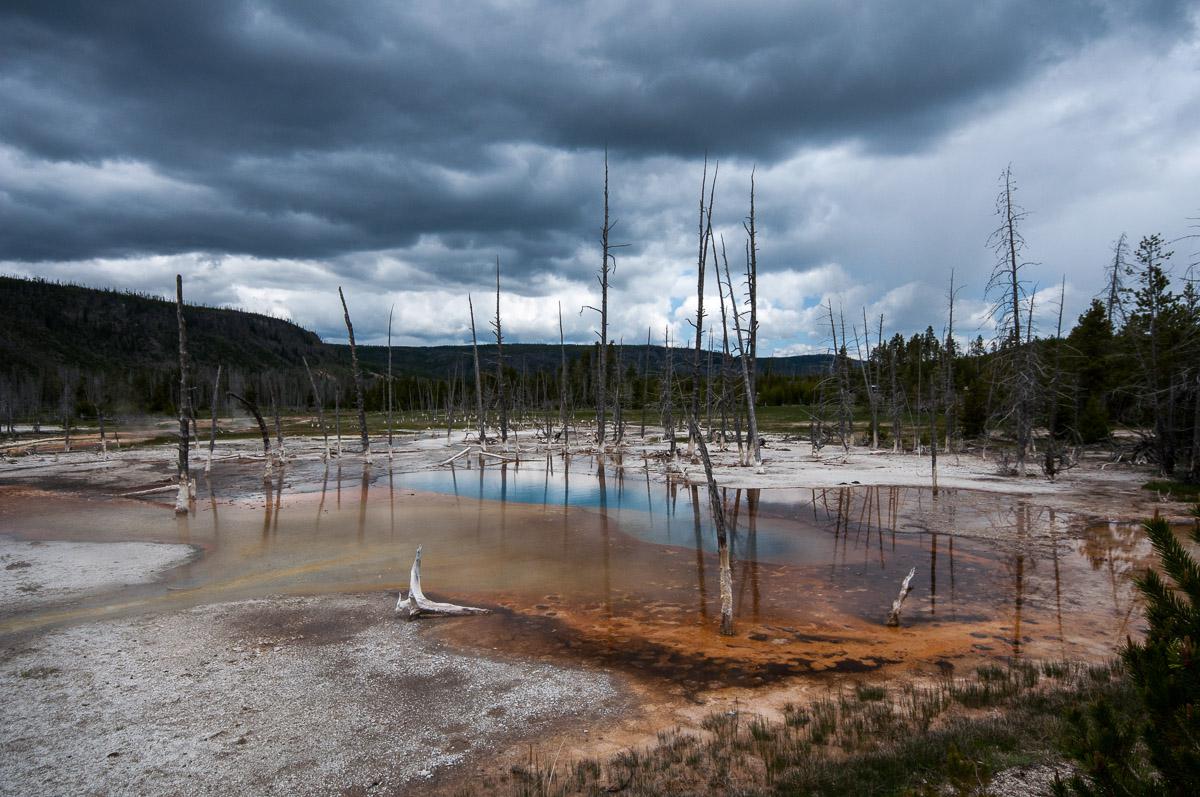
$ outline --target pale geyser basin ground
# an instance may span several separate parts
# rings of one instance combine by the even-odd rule
[[[729,687],[753,689],[797,679],[966,665],[982,658],[1106,658],[1138,621],[1126,574],[1148,562],[1149,551],[1136,525],[1055,512],[1034,496],[896,487],[730,491],[737,633],[732,639],[715,635],[717,562],[700,489],[698,520],[691,490],[652,479],[635,469],[597,468],[585,461],[567,471],[526,465],[411,473],[348,464],[314,480],[311,466],[283,471],[258,493],[200,486],[195,514],[178,519],[162,506],[141,501],[14,491],[0,501],[0,534],[32,540],[195,546],[201,554],[151,580],[2,613],[0,627],[6,643],[2,672],[14,698],[7,710],[23,718],[3,741],[10,782],[52,790],[48,776],[85,788],[182,784],[186,792],[218,788],[222,778],[249,784],[394,785],[421,780],[565,721],[577,727],[635,710],[629,687],[642,684],[690,699]],[[468,679],[479,696],[460,704],[437,689],[419,708],[400,709],[407,734],[443,740],[414,750],[403,737],[358,744],[359,722],[340,723],[334,701],[376,724],[415,687],[403,677],[371,693],[386,672],[400,673],[397,650],[411,663],[434,650]],[[397,622],[390,612],[418,544],[425,546],[425,590],[436,597],[498,608],[494,615],[428,625]],[[248,726],[240,716],[205,730],[184,717],[186,706],[217,692],[280,704]],[[531,712],[517,723],[457,727],[464,716],[486,715],[529,678],[534,665],[548,689],[523,697]],[[904,572],[915,565],[919,574],[900,629],[882,629],[882,618]],[[129,675],[127,691],[158,673],[134,714],[124,714],[122,691],[104,692]],[[263,728],[288,726],[299,695],[303,724],[284,738]],[[313,753],[295,741],[312,733],[329,745]],[[523,663],[515,675],[471,663]],[[593,698],[580,703],[565,685],[578,683]],[[301,672],[314,667],[325,675],[306,682]],[[219,717],[246,713],[232,701]]]

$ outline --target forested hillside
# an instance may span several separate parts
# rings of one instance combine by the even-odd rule
[[[61,416],[63,412],[93,414],[96,400],[109,404],[110,411],[174,413],[178,372],[176,310],[173,302],[140,294],[0,276],[0,420]],[[291,410],[312,406],[313,397],[304,361],[313,369],[326,403],[332,404],[335,388],[345,403],[351,402],[351,357],[347,344],[322,342],[316,334],[285,320],[238,310],[185,305],[189,354],[195,372],[197,407],[208,407],[217,365],[222,366],[222,388],[267,396],[266,381],[273,383],[278,402]],[[422,347],[392,346],[393,404],[402,410],[442,403],[449,379],[473,383],[471,345]],[[555,396],[564,348],[573,392],[582,399],[591,389],[596,345],[505,344],[505,369],[515,386],[528,384],[530,395],[553,382]],[[617,363],[630,381],[661,374],[666,364],[666,348],[657,345],[617,347],[609,344],[608,370],[615,375]],[[788,382],[826,372],[833,357],[825,354],[760,359],[762,373]],[[367,409],[382,409],[386,402],[384,387],[388,365],[388,347],[359,345],[358,354],[367,379]],[[480,342],[479,351],[487,381],[494,377],[496,346]],[[641,393],[631,385],[626,395],[640,404]],[[691,361],[676,351],[676,368]],[[720,369],[720,354],[713,354],[714,367]]]

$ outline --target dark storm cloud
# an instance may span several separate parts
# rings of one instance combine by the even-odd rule
[[[0,140],[6,164],[0,183],[0,260],[56,260],[200,251],[316,259],[411,246],[434,235],[450,250],[501,249],[525,275],[568,267],[571,250],[594,235],[598,149],[607,144],[635,175],[638,161],[659,156],[693,159],[702,150],[769,163],[804,146],[848,139],[886,153],[917,150],[1048,64],[1118,26],[1149,26],[1168,35],[1186,30],[1184,3],[1009,2],[698,4],[545,4],[270,2],[8,3],[0,16]],[[94,169],[72,179],[107,187],[82,191],[53,169],[64,162]],[[460,264],[429,279],[466,279],[471,267]]]

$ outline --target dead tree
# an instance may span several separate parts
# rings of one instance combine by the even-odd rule
[[[394,309],[394,304],[389,311],[387,337],[387,390],[386,394],[387,406],[387,426],[388,456],[390,460],[393,456],[393,384],[392,361],[392,325]]]
[[[479,443],[481,450],[486,450],[485,418],[483,402],[481,372],[475,322],[473,310],[473,303],[469,293],[468,298],[472,339],[472,349],[473,353],[477,417],[479,428]]]
[[[934,494],[937,495],[938,485],[937,444],[936,416],[938,392],[934,388],[936,369],[931,369],[930,378],[929,403],[929,426],[931,469],[931,481]]]
[[[210,472],[214,454],[218,422],[219,392],[221,373],[222,367],[220,363],[215,375],[211,397],[211,407],[210,434],[208,458],[205,467],[205,473]]]
[[[677,445],[675,435],[675,423],[673,413],[673,351],[670,340],[669,325],[664,327],[664,346],[665,350],[664,367],[664,376],[661,395],[661,403],[664,431],[668,438],[670,456],[675,457],[677,450]]]
[[[277,444],[277,458],[281,463],[284,459],[284,445],[280,411],[279,380],[278,375],[268,374],[264,377],[270,401]]]
[[[1062,324],[1065,299],[1065,274],[1061,281],[1059,308],[1055,339],[1054,360],[1048,390],[1048,408],[1047,423],[1049,435],[1043,457],[1043,470],[1048,479],[1053,481],[1060,471],[1070,466],[1060,449],[1056,435],[1061,375],[1061,356],[1064,343],[1062,336]]]
[[[1028,342],[1022,336],[1020,315],[1024,288],[1020,271],[1029,264],[1019,258],[1026,245],[1018,227],[1027,214],[1014,200],[1016,187],[1010,164],[1000,175],[1001,188],[996,199],[996,213],[1002,221],[989,238],[989,243],[998,257],[985,292],[992,298],[991,315],[997,325],[998,352],[994,362],[999,371],[1000,382],[1007,386],[1005,406],[1001,409],[1001,419],[1011,423],[1014,429],[1018,474],[1024,475],[1032,425],[1031,415],[1035,380],[1031,330],[1026,329]],[[1032,298],[1030,318],[1032,322]]]
[[[621,402],[622,398],[621,393],[622,382],[621,361],[621,351],[623,342],[617,344],[614,366],[615,379],[613,380],[611,400],[613,409],[612,418],[612,442],[619,446],[622,441],[623,431],[623,420]]]
[[[609,238],[612,227],[609,214],[609,177],[607,147],[604,160],[603,221],[601,232],[602,264],[597,278],[601,289],[601,308],[587,307],[599,313],[601,322],[599,333],[600,343],[596,389],[596,416],[597,426],[596,439],[598,445],[603,446],[605,437],[607,402],[607,385],[608,379],[607,364],[608,296],[610,268],[615,268],[615,259],[611,255]]]
[[[643,354],[641,372],[641,389],[640,394],[642,405],[641,409],[640,430],[640,435],[643,441],[645,440],[646,414],[648,399],[648,388],[649,384],[648,367],[648,360],[651,343],[651,329],[648,325],[646,344]]]
[[[1019,223],[1028,214],[1014,202],[1015,185],[1010,164],[1001,174],[1002,187],[996,199],[996,214],[1001,217],[1001,223],[989,240],[998,258],[988,286],[989,291],[998,294],[993,310],[993,316],[1012,344],[1019,345],[1022,341],[1020,324],[1022,288],[1019,271],[1025,264],[1019,260],[1018,255],[1025,245],[1018,228]]]
[[[708,327],[708,341],[706,353],[705,382],[705,423],[708,440],[713,441],[714,428],[712,419],[713,403],[712,387],[713,383],[712,373],[713,351],[713,335],[710,323]]]
[[[508,411],[503,362],[502,337],[500,306],[500,262],[497,255],[496,262],[496,313],[492,324],[496,341],[497,353],[497,399],[501,442],[507,442],[508,428]]]
[[[704,317],[704,285],[706,269],[706,261],[712,229],[712,215],[715,189],[719,164],[714,167],[714,177],[710,187],[707,181],[707,157],[705,159],[699,205],[697,283],[697,304],[696,319],[694,323],[695,335],[689,421],[699,418],[699,394],[701,382],[701,361],[703,341]],[[695,441],[689,425],[688,457],[693,456]],[[706,188],[708,192],[707,207],[705,199]]]
[[[830,324],[833,349],[833,378],[837,389],[838,401],[838,432],[842,443],[844,454],[848,454],[852,436],[852,404],[848,370],[848,356],[845,343],[844,318],[842,322],[842,339],[839,345],[837,325],[832,309],[831,299],[827,307]]]
[[[890,396],[889,407],[891,419],[893,442],[893,453],[901,453],[903,446],[903,430],[902,426],[903,412],[903,407],[907,403],[907,399],[900,385],[898,377],[898,364],[897,359],[899,334],[893,340],[893,345],[889,345]]]
[[[64,453],[71,453],[71,434],[72,422],[75,409],[74,388],[77,375],[74,369],[66,369],[62,371],[63,383],[60,398],[60,409],[64,434]]]
[[[900,612],[904,601],[907,597],[911,590],[911,584],[912,580],[915,575],[915,567],[912,567],[902,582],[898,596],[894,601],[886,623],[890,627],[898,627],[900,623]]]
[[[486,609],[432,601],[426,598],[422,590],[420,573],[422,548],[418,545],[410,574],[409,593],[406,599],[402,591],[395,608],[395,612],[404,614],[409,620],[428,615],[443,615],[452,616],[485,614],[489,611]]]
[[[1122,233],[1113,246],[1113,261],[1107,268],[1107,281],[1106,314],[1110,324],[1116,329],[1118,321],[1118,315],[1123,319],[1123,297],[1126,291],[1123,282],[1123,277],[1130,273],[1130,267],[1126,260],[1126,254],[1128,247],[1126,234]]]
[[[733,291],[724,241],[722,236],[722,259],[725,273],[726,289],[731,305],[737,342],[737,352],[743,378],[743,385],[746,401],[749,441],[749,451],[753,458],[756,469],[762,473],[762,461],[755,406],[755,394],[749,362],[749,345],[741,325],[741,312]]]
[[[725,450],[727,446],[727,414],[729,398],[728,369],[730,354],[728,331],[728,321],[725,304],[726,300],[723,282],[721,278],[720,263],[716,246],[716,241],[710,235],[710,243],[712,247],[713,265],[718,289],[722,331],[722,353],[720,369],[720,396],[719,401],[721,420],[721,432],[720,436],[721,450]],[[738,434],[739,462],[741,460],[742,446],[739,427]]]
[[[731,566],[724,511],[713,473],[711,461],[705,440],[701,434],[694,414],[688,414],[689,435],[697,442],[707,484],[707,490],[717,538],[720,567],[719,572],[719,586],[721,607],[719,633],[725,636],[733,636],[733,599]]]
[[[182,275],[176,275],[176,303],[178,334],[178,350],[180,375],[179,390],[179,417],[178,474],[179,487],[175,508],[176,514],[186,514],[189,509],[190,487],[189,454],[189,393],[187,381],[187,357],[186,328],[183,311]]]
[[[253,416],[258,426],[262,439],[264,451],[264,455],[267,459],[269,472],[270,468],[271,458],[270,436],[267,426],[259,408],[256,403],[241,395],[232,391],[228,391],[227,396],[237,401],[245,407]]]
[[[749,354],[748,370],[750,375],[749,388],[751,394],[748,401],[755,404],[757,397],[757,335],[758,331],[757,312],[757,243],[755,189],[756,170],[752,168],[750,191],[750,212],[747,220],[743,225],[748,237],[748,252],[746,276],[746,287],[749,306],[749,322],[748,326]],[[756,461],[761,463],[757,433],[757,421],[752,419],[750,433],[755,436],[754,447]]]
[[[870,378],[869,369],[871,353],[865,306],[863,310],[864,328],[864,337],[866,345],[866,357],[863,351],[856,328],[852,327],[856,345],[856,351],[859,361],[860,369],[871,415],[871,421],[872,449],[878,449],[878,412],[875,389]]]
[[[339,285],[338,292],[344,312],[344,318],[348,333],[349,344],[351,351],[353,374],[356,392],[356,400],[361,439],[362,451],[365,457],[369,459],[370,449],[365,409],[363,380],[357,356],[357,351],[353,329],[346,301],[341,287]]]
[[[100,438],[100,449],[102,458],[107,460],[107,444],[105,418],[105,380],[103,375],[94,375],[84,382],[89,401],[95,409],[97,416],[98,429]],[[10,404],[10,430],[11,428],[11,402]]]
[[[311,386],[318,415],[318,421],[322,432],[324,444],[324,452],[323,459],[327,461],[330,456],[330,450],[328,432],[324,414],[322,393],[319,389],[308,364],[306,358],[302,356],[302,360]],[[214,411],[214,424],[215,422],[215,409]]]
[[[453,365],[453,369],[448,384],[446,402],[447,446],[450,442],[454,421],[454,414],[456,405],[455,401],[456,395],[455,396],[456,385],[459,375],[459,362],[456,360]]]
[[[559,423],[562,442],[565,450],[569,442],[568,434],[567,409],[568,381],[568,370],[561,307],[561,300],[558,304],[558,317],[560,336],[560,343],[561,371],[559,389]]]
[[[342,439],[340,423],[340,405],[341,391],[340,384],[336,379],[332,379],[334,388],[334,402],[336,453],[339,458],[342,456]]]
[[[957,399],[955,394],[954,371],[954,355],[956,345],[953,338],[954,318],[954,307],[956,295],[955,278],[955,271],[951,269],[950,286],[948,294],[948,321],[945,339],[943,370],[943,394],[945,425],[945,436],[944,451],[951,452],[957,420]]]

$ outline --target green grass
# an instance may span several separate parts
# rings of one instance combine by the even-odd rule
[[[1154,480],[1141,485],[1144,489],[1169,496],[1172,500],[1188,502],[1200,502],[1200,484],[1192,484],[1170,480]]]
[[[862,795],[884,797],[892,795],[981,794],[992,775],[1008,767],[1062,762],[1068,709],[1101,695],[1120,700],[1132,687],[1116,666],[1088,667],[1064,661],[982,667],[969,677],[948,679],[926,686],[907,685],[896,688],[862,684],[834,689],[806,705],[786,704],[778,721],[736,709],[712,713],[701,722],[701,732],[686,732],[676,728],[659,733],[657,742],[648,748],[626,751],[605,761],[585,758],[550,778],[544,761],[514,768],[505,777],[468,786],[461,794],[499,794],[555,796],[619,793],[636,797],[665,794],[703,795]]]

